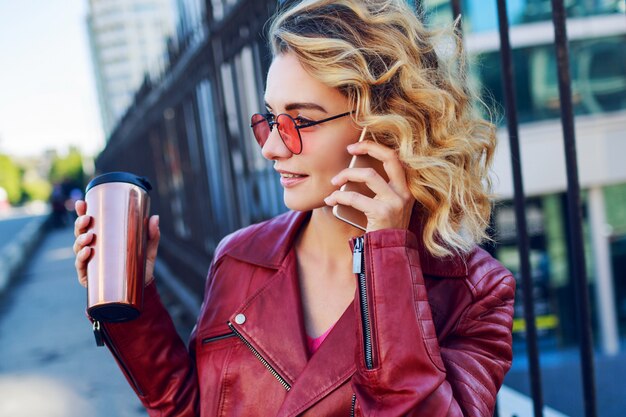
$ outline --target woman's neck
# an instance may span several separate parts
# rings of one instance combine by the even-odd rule
[[[317,337],[325,332],[338,320],[354,298],[356,286],[356,281],[352,272],[352,256],[348,243],[351,237],[361,235],[361,231],[335,218],[330,207],[314,209],[309,220],[302,230],[295,244],[298,262],[298,275],[302,300],[304,323],[307,334],[313,337]]]
[[[336,218],[332,213],[332,207],[326,206],[313,210],[309,221],[304,228],[297,242],[297,249],[302,254],[313,254],[316,258],[325,260],[325,262],[336,263],[341,262],[350,255],[348,247],[348,241],[353,237],[362,235],[364,232]]]

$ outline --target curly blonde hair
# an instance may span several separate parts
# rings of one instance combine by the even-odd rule
[[[445,60],[433,47],[443,35],[427,29],[413,10],[403,0],[301,0],[280,9],[271,22],[269,38],[273,56],[289,52],[296,54],[303,66],[313,77],[345,94],[355,110],[353,117],[357,124],[368,129],[373,139],[397,150],[401,161],[405,165],[408,184],[422,215],[424,245],[430,253],[439,257],[470,251],[476,243],[488,238],[486,231],[491,211],[489,170],[495,150],[495,127],[481,117],[473,102],[463,67],[463,53],[460,47]],[[448,31],[446,36],[455,36]]]

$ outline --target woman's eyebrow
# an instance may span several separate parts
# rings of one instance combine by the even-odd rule
[[[315,110],[320,111],[324,113],[328,112],[321,106],[315,103],[310,103],[304,102],[306,103],[290,103],[285,106],[285,109],[288,111],[295,110],[299,110],[303,109],[308,110]]]
[[[315,103],[305,102],[300,103],[299,101],[295,103],[290,103],[284,106],[286,111],[299,110],[305,109],[306,110],[315,110],[320,111],[324,113],[328,112],[321,106]],[[265,101],[265,105],[267,109],[271,110],[273,108]]]

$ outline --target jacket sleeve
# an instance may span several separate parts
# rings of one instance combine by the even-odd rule
[[[193,351],[189,352],[176,331],[170,316],[161,301],[156,288],[156,284],[152,282],[144,288],[144,304],[142,313],[137,319],[122,323],[102,323],[104,340],[127,379],[151,417],[165,417],[169,416],[186,417],[199,416],[198,386]],[[190,346],[194,345],[192,340]]]
[[[411,232],[403,230],[386,230],[365,234],[364,257],[365,275],[357,293],[358,339],[356,357],[357,370],[352,382],[356,398],[355,416],[437,416],[492,417],[496,395],[511,364],[511,332],[515,281],[509,272],[489,257],[479,266],[470,266],[470,273],[483,275],[473,290],[473,299],[464,309],[455,327],[444,340],[439,341],[436,334],[419,259],[416,236]]]

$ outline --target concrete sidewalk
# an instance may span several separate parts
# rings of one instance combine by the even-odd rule
[[[48,221],[48,217],[47,212],[32,216],[16,216],[8,218],[4,217],[0,218],[0,227],[2,235],[0,238],[0,298],[10,285],[12,280],[17,274],[36,248],[46,229]]]
[[[106,348],[96,347],[90,324],[85,315],[86,290],[78,284],[73,264],[74,256],[71,246],[74,240],[72,229],[54,229],[49,232],[26,266],[3,297],[0,306],[0,417],[145,417],[147,414],[115,363],[114,359]]]

